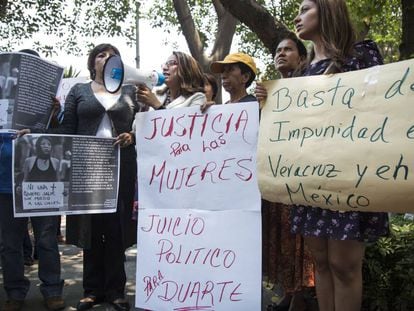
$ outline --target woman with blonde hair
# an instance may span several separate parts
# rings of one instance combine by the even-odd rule
[[[321,311],[355,311],[360,310],[362,297],[362,265],[365,249],[365,242],[375,241],[381,236],[388,235],[388,218],[386,213],[359,212],[353,211],[347,212],[333,211],[316,207],[298,206],[292,209],[292,232],[303,235],[315,261],[316,288],[319,307]],[[344,72],[361,69],[382,64],[382,58],[374,42],[366,41],[355,43],[355,35],[344,0],[304,0],[301,4],[298,16],[294,19],[297,35],[304,40],[309,40],[313,42],[313,46],[308,64],[303,75],[306,76]]]

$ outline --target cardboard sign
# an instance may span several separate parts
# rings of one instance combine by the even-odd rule
[[[286,79],[266,82],[268,98],[261,115],[258,153],[259,183],[262,195],[267,200],[289,204],[299,204],[339,210],[404,212],[414,211],[414,121],[411,117],[414,113],[414,60],[400,62],[351,72],[338,74]]]

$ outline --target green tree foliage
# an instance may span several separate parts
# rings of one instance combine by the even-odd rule
[[[347,0],[348,7],[360,40],[367,39],[372,39],[376,41],[386,61],[391,62],[399,59],[399,55],[398,48],[401,37],[402,30],[401,19],[402,14],[400,0]],[[265,79],[273,79],[277,77],[273,64],[273,57],[265,47],[256,34],[243,24],[238,24],[236,31],[236,35],[238,43],[238,49],[251,55],[260,60],[264,63],[265,71],[260,73],[260,78]],[[214,35],[217,30],[217,18],[210,1],[202,1],[192,0],[188,2],[192,9],[191,12],[197,28],[202,38],[206,48],[212,45],[214,41]],[[283,1],[271,0],[257,0],[256,2],[268,10],[276,20],[284,24],[290,29],[294,30],[294,25],[293,21],[297,13],[301,0],[287,0]],[[153,26],[165,28],[168,32],[181,30],[180,26],[176,17],[172,1],[159,1],[151,8],[149,16]]]
[[[0,50],[11,50],[25,39],[32,38],[39,33],[46,34],[48,39],[44,41],[35,40],[33,48],[43,52],[47,57],[58,50],[63,50],[71,54],[79,55],[92,45],[86,38],[96,37],[104,35],[107,37],[122,36],[131,44],[134,40],[135,27],[134,18],[136,10],[134,1],[124,0],[113,1],[108,0],[10,0],[1,2],[0,9]]]
[[[190,51],[193,57],[198,60],[203,67],[207,68],[210,62],[214,60],[223,58],[230,50],[231,43],[236,27],[237,20],[228,12],[224,9],[219,0],[213,0],[208,2],[197,0],[181,1],[183,0],[168,0],[166,1],[154,0],[148,12],[145,16],[147,16],[154,27],[159,27],[165,30],[168,34],[172,32],[181,32],[184,36],[186,40]]]
[[[238,26],[237,32],[241,38],[241,43],[246,52],[256,58],[261,60],[264,64],[265,70],[259,74],[260,79],[266,80],[279,78],[274,66],[273,55],[274,51],[268,51],[262,42],[258,39],[257,35],[247,28],[244,24]],[[262,0],[257,2],[264,6],[273,16],[277,20],[286,25],[288,29],[294,30],[294,25],[293,20],[297,13],[301,1],[297,0],[276,1],[274,0],[268,1]]]
[[[377,43],[386,62],[391,62],[399,60],[399,52],[398,48],[402,37],[402,19],[401,0],[347,0],[353,22],[359,35],[359,39],[363,39],[368,38],[372,39]]]
[[[214,45],[215,35],[217,32],[217,26],[218,20],[216,12],[214,10],[212,1],[195,0],[191,0],[187,3],[191,9],[191,14],[195,24],[195,26],[199,34],[205,49]],[[151,25],[155,27],[162,28],[167,34],[181,32],[182,28],[178,20],[177,14],[176,14],[172,0],[156,0],[152,6],[147,9],[149,10],[145,14]]]
[[[207,53],[211,51],[211,47],[213,46],[216,39],[216,34],[218,30],[217,23],[217,16],[214,9],[213,1],[193,0],[189,0],[188,3],[191,8],[191,14],[198,32],[203,41],[204,47]],[[274,77],[275,71],[272,64],[273,60],[269,52],[258,38],[257,35],[250,30],[244,24],[239,24],[236,30],[238,46],[239,51],[244,52],[264,61],[270,72],[267,76]],[[168,33],[181,31],[181,26],[178,21],[172,0],[157,0],[150,8],[147,15],[150,21],[152,26],[162,28]],[[256,1],[270,11],[276,19],[281,21],[294,19],[289,17],[298,10],[298,0],[290,0],[282,1],[281,5],[277,0],[263,1]],[[295,6],[295,11],[290,8]]]
[[[377,43],[386,62],[392,62],[399,60],[399,52],[398,47],[401,40],[402,32],[402,13],[400,0],[347,0],[349,11],[358,35],[358,40],[371,39]],[[274,68],[272,55],[267,52],[255,33],[251,32],[247,27],[240,25],[237,32],[241,37],[241,43],[244,49],[249,53],[260,59],[264,62],[266,69],[262,74],[260,78],[267,79],[273,79],[278,76]],[[262,5],[278,20],[284,24],[290,29],[294,30],[294,25],[293,21],[298,11],[301,0],[273,1],[263,1],[258,1]],[[309,42],[304,43],[309,46]]]
[[[47,41],[35,41],[33,48],[43,52],[47,56],[59,50],[64,50],[71,54],[82,54],[92,45],[86,38],[102,36],[120,36],[126,38],[127,43],[132,44],[135,39],[135,26],[136,2],[132,0],[121,0],[117,1],[107,0],[2,0],[0,4],[0,49],[5,50],[11,50],[25,39],[31,38],[38,33],[44,33],[49,36]],[[399,58],[398,47],[402,37],[401,25],[402,13],[400,0],[347,0],[353,20],[357,28],[361,38],[373,38],[379,45],[381,50],[387,61],[394,61]],[[215,46],[218,30],[217,4],[221,1],[213,0],[209,1],[201,0],[184,0],[180,3],[187,3],[190,10],[192,20],[199,39],[206,53],[216,52]],[[148,18],[154,27],[159,27],[165,30],[166,34],[180,32],[184,30],[177,17],[176,6],[179,1],[167,0],[154,0],[148,12],[142,11],[141,18]],[[271,54],[260,41],[257,35],[249,30],[246,26],[240,24],[235,32],[239,43],[239,50],[251,54],[264,62],[267,69],[264,78],[274,78],[273,62]],[[260,4],[268,10],[276,20],[285,24],[288,28],[293,29],[293,19],[296,15],[301,0],[259,0],[250,2]],[[143,5],[148,4],[142,0]]]
[[[70,66],[65,68],[63,78],[74,78],[79,76],[80,72],[81,71],[76,70],[71,64]]]
[[[414,300],[414,223],[412,220],[405,220],[402,215],[397,214],[390,219],[391,223],[391,232],[390,236],[380,239],[377,243],[367,246],[363,268],[364,282],[364,293],[363,306],[362,310],[369,310],[392,311],[399,310],[403,311],[413,310]]]

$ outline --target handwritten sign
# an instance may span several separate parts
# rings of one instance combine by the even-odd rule
[[[138,248],[136,294],[136,304],[141,307],[156,310],[260,310],[261,284],[261,245],[260,241],[261,229],[260,225],[261,219],[259,212],[245,211],[220,211],[215,212],[196,210],[149,209],[139,213],[138,236],[140,240]]]
[[[56,209],[63,208],[64,204],[64,182],[22,182],[23,210],[42,209]]]
[[[377,211],[405,212],[414,210],[414,120],[410,117],[414,112],[414,59],[358,71],[326,76],[317,76],[287,79],[266,82],[269,96],[262,112],[258,151],[259,183],[262,195],[267,200],[289,204],[302,204],[338,210]]]
[[[203,115],[198,107],[166,110],[136,114],[139,188],[138,247],[136,285],[136,307],[154,310],[259,310],[261,301],[261,232],[260,195],[256,178],[256,155],[258,128],[258,102],[212,107]]]
[[[198,107],[140,113],[136,115],[136,121],[138,160],[138,174],[140,191],[139,196],[141,208],[171,208],[173,201],[176,208],[195,208],[199,206],[213,210],[230,209],[240,209],[239,205],[234,203],[234,197],[229,193],[237,193],[237,201],[242,201],[247,209],[257,210],[257,203],[260,199],[256,176],[256,155],[258,128],[258,103],[242,103],[234,105],[213,106],[205,113],[201,113]],[[205,203],[207,198],[208,207]]]

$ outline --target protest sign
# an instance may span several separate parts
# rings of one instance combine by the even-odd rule
[[[258,110],[257,103],[245,103],[235,105],[213,106],[205,113],[201,113],[199,107],[158,111],[136,114],[136,127],[138,146],[138,154],[143,160],[138,162],[139,167],[138,174],[140,191],[139,196],[141,207],[146,208],[171,208],[171,202],[176,202],[175,208],[199,208],[199,205],[212,210],[233,209],[241,209],[238,205],[234,203],[234,198],[228,193],[237,193],[237,201],[242,201],[247,209],[258,210],[257,203],[260,197],[257,186],[256,171],[256,155],[258,128]]]
[[[357,71],[338,74],[286,79],[266,82],[268,97],[262,112],[259,135],[258,159],[259,183],[262,195],[267,200],[289,204],[299,204],[339,210],[404,212],[414,210],[414,194],[412,190],[414,183],[414,121],[409,116],[414,113],[414,59]]]
[[[7,129],[21,129],[26,128],[44,130],[48,125],[50,117],[52,104],[52,98],[56,93],[63,74],[63,68],[52,63],[30,54],[20,53],[0,53],[0,62],[1,66],[0,75],[0,128]]]
[[[136,305],[143,308],[160,311],[165,310],[260,310],[261,284],[261,216],[259,212],[251,211],[239,211],[233,210],[221,211],[157,209],[147,209],[139,211],[137,276],[136,289]]]
[[[13,141],[13,177],[14,213],[15,217],[101,213],[111,213],[116,211],[119,177],[119,147],[113,147],[113,139],[101,138],[86,136],[46,135],[32,134],[18,138]]]
[[[137,135],[139,201],[136,306],[153,310],[259,310],[261,301],[261,228],[260,197],[256,177],[256,157],[258,122],[258,102],[210,107],[206,113],[201,113],[198,107],[155,111],[136,114]]]

